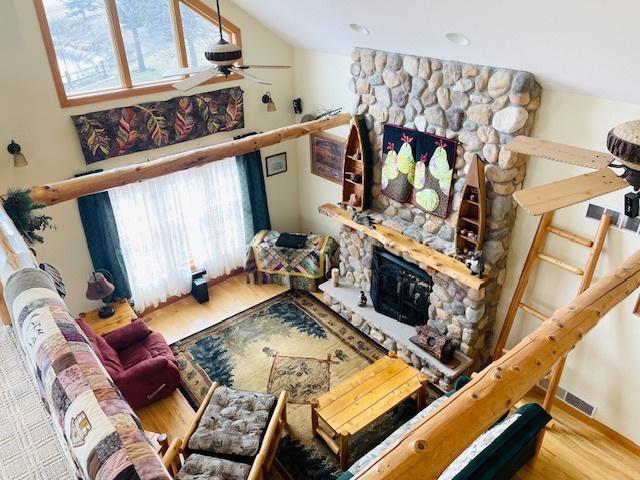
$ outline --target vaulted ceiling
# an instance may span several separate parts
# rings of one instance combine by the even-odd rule
[[[634,103],[640,103],[640,37],[640,2],[633,0],[540,0],[533,1],[477,0],[232,0],[294,46],[330,53],[349,54],[355,46],[360,46],[488,65],[528,70],[534,73],[543,86],[556,88]],[[447,32],[459,32],[471,39],[471,44],[465,47],[454,44],[445,38]],[[371,31],[368,37],[350,30],[349,23],[361,24]]]

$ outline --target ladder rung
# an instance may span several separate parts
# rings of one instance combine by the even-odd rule
[[[528,313],[534,316],[542,321],[546,321],[549,317],[545,315],[541,312],[533,307],[523,303],[520,303],[519,306],[521,308]]]
[[[575,274],[581,277],[584,273],[584,271],[556,258],[542,253],[538,253],[537,256],[540,259],[557,266]]]
[[[589,239],[572,233],[553,225],[550,225],[545,229],[549,232],[573,242],[584,246],[590,249],[593,245],[593,241]]]

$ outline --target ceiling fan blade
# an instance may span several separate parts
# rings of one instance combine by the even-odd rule
[[[203,72],[197,73],[184,80],[172,84],[173,87],[179,90],[186,91],[191,89],[206,82],[210,79],[222,74],[214,68],[210,68]]]
[[[513,195],[517,202],[526,210],[533,215],[539,215],[547,212],[579,203],[629,186],[625,180],[619,177],[611,169],[606,168],[593,172],[550,183],[537,187],[529,188],[515,192]]]
[[[242,70],[231,66],[230,70],[248,79],[261,84],[267,85],[271,85],[271,83],[261,79],[253,75],[248,73],[246,70]]]
[[[199,73],[210,69],[212,66],[210,63],[209,65],[205,65],[192,67],[178,68],[168,70],[163,73],[163,77],[171,77],[192,74]]]
[[[237,65],[236,68],[243,69],[249,68],[264,69],[288,69],[292,68],[290,66],[278,65]]]
[[[526,136],[517,136],[508,142],[505,148],[510,151],[557,161],[564,163],[596,169],[600,169],[606,167],[616,158],[611,154],[553,142]]]

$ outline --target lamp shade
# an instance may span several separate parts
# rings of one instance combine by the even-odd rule
[[[91,300],[101,300],[110,296],[114,292],[115,288],[113,284],[107,280],[103,273],[96,272],[91,274],[87,284],[86,297]]]

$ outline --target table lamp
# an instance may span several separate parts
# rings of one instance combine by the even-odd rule
[[[115,308],[109,305],[112,295],[115,290],[115,288],[112,282],[111,275],[105,270],[99,270],[91,274],[87,283],[86,297],[91,300],[102,300],[105,304],[98,312],[98,316],[103,319],[113,316],[115,312]]]

